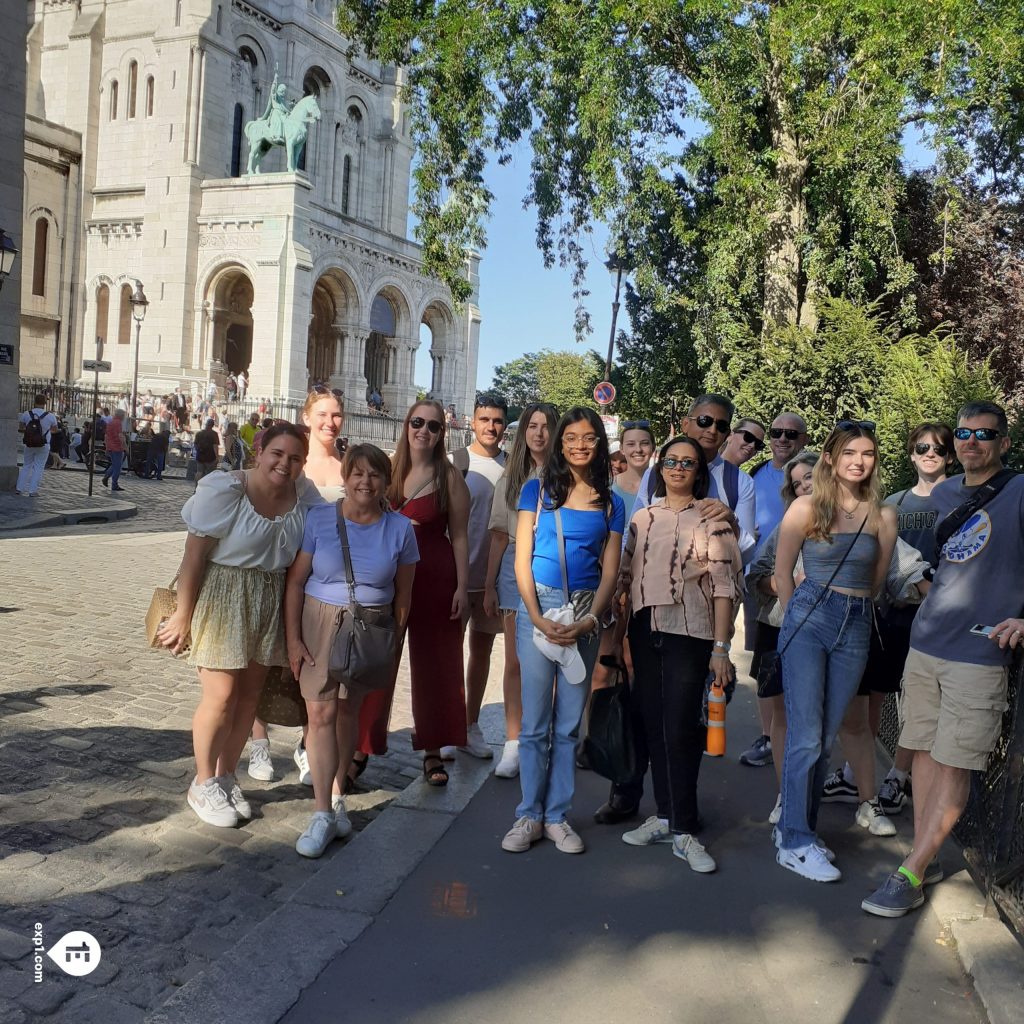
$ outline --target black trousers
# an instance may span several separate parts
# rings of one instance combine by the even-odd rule
[[[632,616],[629,628],[629,638],[635,676],[632,696],[640,702],[658,816],[667,819],[672,833],[696,833],[699,829],[697,782],[706,740],[706,728],[701,722],[704,690],[713,641],[650,630],[650,610],[644,609]]]

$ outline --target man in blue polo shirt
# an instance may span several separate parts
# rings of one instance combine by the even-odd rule
[[[937,509],[936,532],[939,540],[948,515],[962,520],[937,552],[938,561],[931,587],[915,619],[903,679],[903,726],[899,745],[913,752],[915,831],[912,852],[878,890],[862,902],[863,910],[882,917],[899,917],[924,904],[924,884],[939,881],[943,872],[935,857],[967,805],[971,771],[983,771],[1001,732],[1002,715],[1007,707],[1008,668],[1013,652],[1024,644],[1024,476],[1003,471],[1002,460],[1010,446],[1006,412],[992,402],[970,402],[960,410],[954,440],[957,457],[966,472],[938,484],[930,495]],[[980,500],[989,484],[1002,487],[981,506],[956,514],[970,499]],[[986,628],[987,636],[971,630],[976,624]]]

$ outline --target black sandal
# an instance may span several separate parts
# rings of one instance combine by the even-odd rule
[[[365,771],[369,760],[369,755],[364,755],[363,759],[357,759],[354,754],[349,767],[347,770],[344,788],[344,793],[347,795],[355,791],[357,781]]]
[[[440,755],[428,755],[423,758],[423,773],[426,783],[431,786],[438,787],[443,787],[447,785],[449,781],[449,776]],[[436,762],[436,767],[428,767],[428,763]]]

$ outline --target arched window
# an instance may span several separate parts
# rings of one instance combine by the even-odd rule
[[[116,80],[112,80],[110,88],[110,99],[109,118],[112,122],[117,119],[118,96],[118,84]]]
[[[48,221],[43,217],[36,219],[33,265],[32,294],[38,296],[45,296],[47,255],[48,243]]]
[[[181,23],[182,7],[182,0],[176,0],[175,5],[175,22],[174,20],[175,27],[180,27]]]
[[[137,62],[133,60],[129,63],[127,94],[127,117],[131,119],[136,117],[136,103],[137,85],[138,67]]]
[[[118,339],[118,345],[129,345],[131,338],[131,323],[132,319],[130,301],[132,293],[132,286],[126,283],[121,286],[119,306]]]
[[[351,176],[351,157],[345,154],[343,162],[342,191],[342,200],[341,205],[343,214],[348,215],[349,211]]]
[[[146,83],[145,112],[145,116],[149,117],[153,116],[154,108],[154,98],[155,84],[153,76],[147,76]]]
[[[216,15],[216,33],[221,35],[222,27],[222,6],[218,4]]]
[[[233,125],[230,170],[230,177],[236,177],[240,176],[243,126],[244,122],[244,112],[242,104],[235,104]]]
[[[107,334],[109,311],[109,289],[106,284],[102,284],[97,291],[96,302],[96,323],[95,332],[97,337],[102,338],[105,342]]]

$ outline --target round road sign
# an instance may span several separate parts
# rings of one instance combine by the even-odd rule
[[[594,390],[594,399],[596,403],[602,406],[607,406],[614,402],[616,395],[616,389],[609,381],[603,381],[596,386]]]

